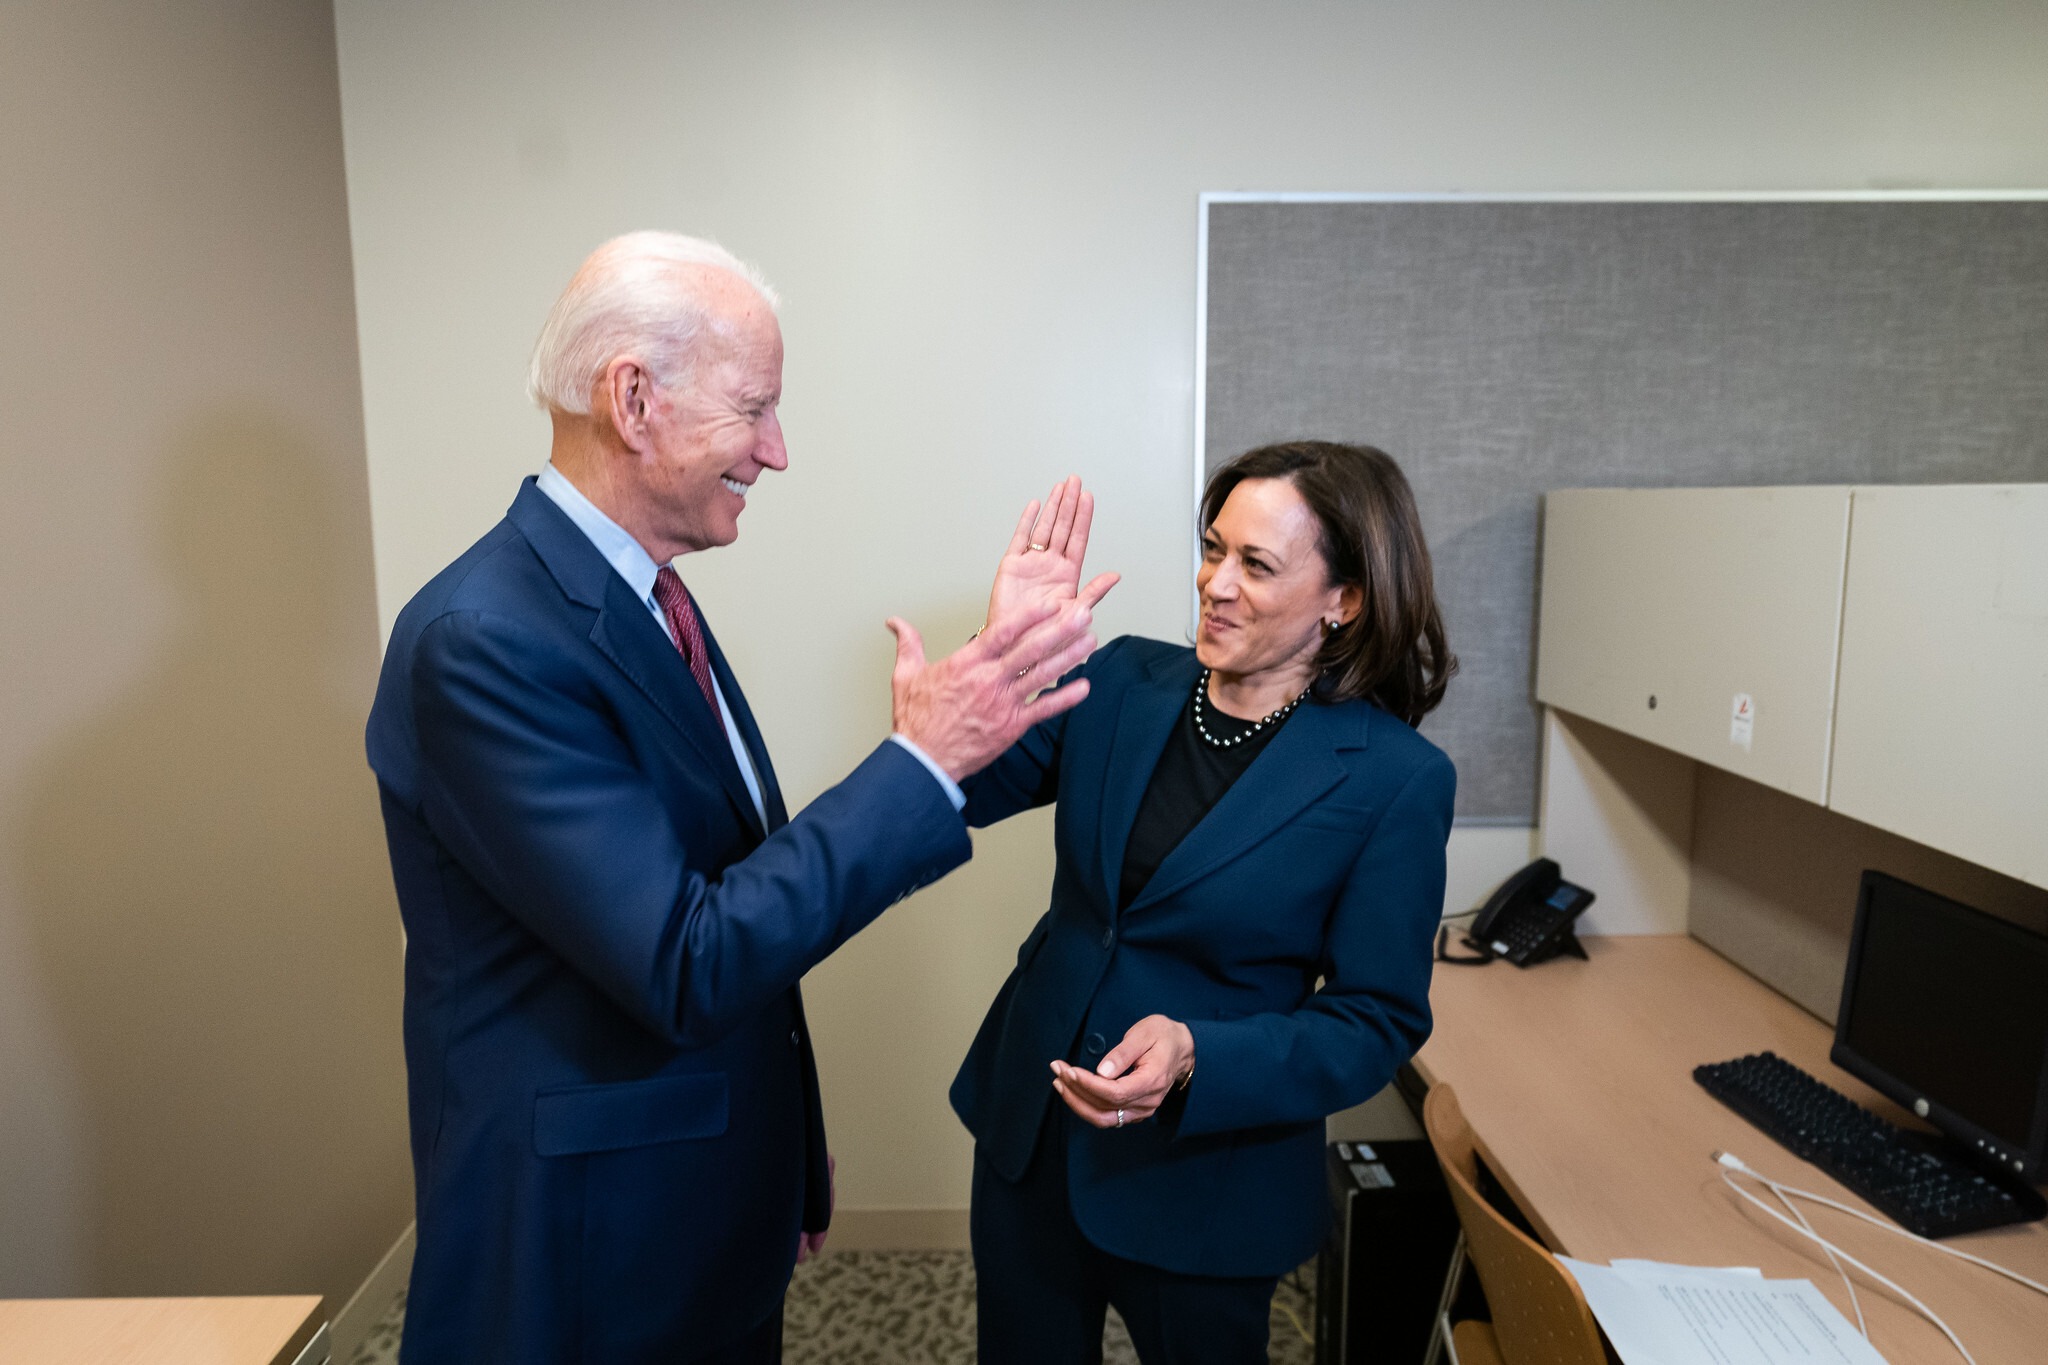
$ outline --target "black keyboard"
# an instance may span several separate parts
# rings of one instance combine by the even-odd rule
[[[1793,1064],[1768,1051],[1727,1062],[1698,1066],[1692,1073],[1701,1086],[1791,1152],[1821,1168],[1907,1230],[1935,1239],[2048,1216],[2048,1202],[2033,1188],[2004,1180],[1940,1149],[1937,1139],[1890,1123]]]

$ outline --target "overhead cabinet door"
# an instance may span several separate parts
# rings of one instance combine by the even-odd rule
[[[1815,803],[1826,799],[1850,491],[1846,486],[1751,489],[1567,490],[1546,495],[1537,690],[1539,700]]]
[[[2037,885],[2048,886],[2048,486],[1861,487],[1855,491],[1830,806],[1847,815]]]

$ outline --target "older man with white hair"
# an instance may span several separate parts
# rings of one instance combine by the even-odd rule
[[[408,940],[405,1025],[419,1234],[401,1360],[419,1365],[459,1362],[762,1362],[780,1359],[781,1302],[800,1244],[814,1248],[830,1217],[830,1180],[813,1055],[796,982],[882,910],[970,857],[958,786],[1035,723],[1079,702],[1085,682],[1043,691],[1093,649],[1088,612],[1113,576],[1077,588],[1090,506],[1075,484],[1028,511],[999,573],[1031,582],[1033,606],[992,622],[968,647],[928,665],[915,631],[899,620],[893,731],[849,776],[791,819],[738,682],[673,564],[681,555],[733,542],[752,485],[788,463],[778,416],[783,348],[772,292],[752,270],[710,242],[638,232],[604,244],[579,270],[554,306],[535,349],[530,388],[554,423],[549,465],[522,486],[505,519],[415,595],[396,623],[367,733]]]

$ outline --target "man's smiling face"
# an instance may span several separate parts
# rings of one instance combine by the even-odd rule
[[[652,390],[649,419],[650,446],[639,459],[637,475],[649,522],[678,554],[734,542],[747,494],[764,471],[786,469],[787,456],[778,414],[783,354],[779,325],[769,304],[744,281],[716,271],[711,322],[698,344],[692,372],[674,385]]]

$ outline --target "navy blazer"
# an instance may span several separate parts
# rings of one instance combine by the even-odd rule
[[[527,479],[503,522],[421,590],[398,617],[367,730],[407,939],[404,1028],[419,1234],[401,1358],[410,1363],[670,1362],[715,1348],[764,1320],[785,1292],[799,1230],[823,1228],[829,1203],[816,1071],[796,985],[802,974],[892,903],[970,856],[966,827],[931,774],[901,747],[885,742],[850,776],[788,821],[767,753],[737,683],[707,628],[712,667],[762,781],[765,828],[748,796],[726,735],[660,625],[574,524]]]
[[[1432,938],[1442,911],[1455,778],[1449,758],[1407,725],[1368,703],[1304,704],[1121,913],[1115,906],[1127,841],[1147,785],[1201,670],[1191,649],[1127,636],[1103,648],[1084,667],[1091,693],[1079,707],[1036,728],[967,786],[969,823],[980,826],[1055,800],[1056,867],[1049,909],[1026,939],[953,1084],[950,1099],[998,1176],[1016,1181],[1027,1169],[1049,1112],[1066,1112],[1051,1090],[1050,1060],[1092,1068],[1138,1019],[1157,1013],[1185,1022],[1195,1038],[1196,1076],[1153,1120],[1117,1131],[1065,1123],[1072,1213],[1092,1244],[1124,1258],[1191,1275],[1284,1275],[1315,1252],[1326,1225],[1323,1118],[1375,1094],[1428,1037]]]

